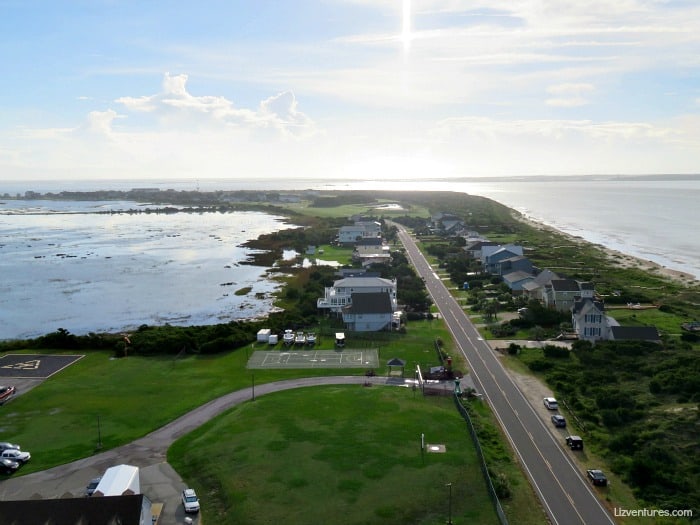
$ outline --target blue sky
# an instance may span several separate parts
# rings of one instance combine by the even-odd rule
[[[407,0],[226,1],[172,2],[103,0],[63,1],[0,0],[0,172],[6,180],[149,178],[353,177],[374,178],[611,173],[698,173],[700,168],[700,4],[694,1],[654,0]]]

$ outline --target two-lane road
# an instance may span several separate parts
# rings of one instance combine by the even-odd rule
[[[578,524],[597,525],[615,524],[614,520],[594,492],[594,488],[589,484],[562,446],[557,443],[529,401],[522,394],[459,305],[429,264],[405,229],[398,225],[399,235],[409,258],[419,275],[424,278],[427,288],[453,336],[457,347],[466,358],[476,386],[488,401],[521,461],[552,523],[562,525]]]

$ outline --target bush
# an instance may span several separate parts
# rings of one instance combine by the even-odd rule
[[[550,358],[564,358],[568,359],[570,356],[570,351],[566,348],[548,344],[543,347],[543,352],[545,357]]]
[[[550,362],[544,359],[535,359],[527,365],[532,371],[539,372],[543,372],[552,369],[554,365]]]

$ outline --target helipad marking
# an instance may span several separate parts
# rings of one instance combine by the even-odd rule
[[[30,370],[38,370],[41,361],[37,359],[38,360],[34,360],[16,363],[9,365],[5,365],[1,368],[7,369]]]

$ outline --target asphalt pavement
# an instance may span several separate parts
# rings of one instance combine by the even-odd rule
[[[399,236],[416,271],[424,279],[427,288],[453,336],[458,347],[467,360],[474,383],[492,408],[521,462],[552,523],[556,525],[598,525],[615,524],[614,520],[582,473],[568,455],[562,444],[556,442],[533,407],[506,372],[494,353],[439,277],[434,271],[404,228],[397,224]]]

